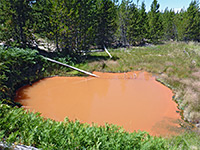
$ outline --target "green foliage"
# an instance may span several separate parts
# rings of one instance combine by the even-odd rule
[[[153,137],[148,134],[144,132],[140,132],[127,133],[122,129],[116,126],[112,125],[105,124],[105,126],[98,127],[94,125],[92,126],[86,124],[82,124],[78,121],[74,122],[70,121],[66,118],[64,122],[59,122],[53,121],[49,119],[44,119],[40,117],[38,113],[34,114],[35,113],[26,112],[22,109],[16,108],[11,108],[8,106],[0,103],[0,127],[1,135],[9,144],[14,142],[23,144],[30,145],[40,148],[47,149],[142,149],[147,150],[154,149],[156,150],[167,149],[166,141],[163,138]]]
[[[177,39],[177,34],[175,23],[175,12],[172,10],[168,10],[168,9],[167,7],[162,15],[163,29],[163,39],[167,41],[169,40],[173,40]]]
[[[135,4],[131,4],[130,6],[129,17],[129,21],[128,25],[129,23],[128,30],[128,39],[129,43],[135,45],[138,37],[140,33],[139,22],[140,24],[139,19],[139,11]]]
[[[53,5],[51,0],[45,0],[41,1],[38,1],[32,5],[34,19],[35,25],[36,23],[35,29],[35,33],[40,35],[43,38],[50,38],[49,36],[51,29],[50,17],[49,17],[51,13],[52,10],[51,10],[53,6],[51,5]]]
[[[1,24],[0,40],[4,41],[9,45],[21,47],[25,48],[33,44],[34,40],[34,38],[32,34],[33,32],[34,27],[32,11],[31,6],[34,1],[32,0],[1,0],[0,7]]]
[[[65,1],[67,0],[55,0],[57,1],[50,0],[46,1],[48,2],[40,1],[36,2],[33,6],[37,18],[42,21],[37,21],[38,23],[37,33],[42,36],[44,36],[55,43],[57,51],[61,51],[65,54],[69,54],[74,53],[81,54],[83,50],[86,51],[92,46],[99,46],[102,48],[103,44],[108,46],[112,43],[114,34],[116,29],[116,7],[111,0],[104,1],[98,0],[93,1],[91,0],[87,1],[71,0]],[[40,29],[40,24],[44,25],[42,27]],[[42,33],[39,32],[42,31]]]
[[[159,9],[160,6],[157,0],[154,0],[151,5],[151,9],[149,13],[148,14],[148,23],[149,23],[148,27],[149,27],[148,33],[149,39],[152,41],[150,42],[157,43],[158,43],[160,38],[161,38],[162,34],[163,27],[162,26],[161,15]]]
[[[102,48],[105,46],[110,46],[113,41],[114,41],[113,37],[116,31],[117,27],[116,21],[117,13],[117,9],[113,2],[110,0],[97,0],[96,5],[97,13],[96,15],[97,19],[95,23],[96,23],[96,30],[95,43],[96,43],[98,47]]]
[[[178,13],[175,16],[175,22],[174,20],[177,30],[177,34],[178,40],[187,41],[200,41],[199,35],[200,31],[200,15],[199,2],[195,0],[193,2],[192,0],[187,10],[186,11],[182,10]]]
[[[91,48],[103,48],[104,45],[110,47],[112,46],[141,45],[145,44],[146,42],[156,44],[162,42],[162,40],[199,41],[200,25],[200,14],[199,3],[197,0],[191,1],[189,8],[176,13],[172,10],[166,9],[162,14],[159,9],[160,5],[157,0],[153,0],[151,6],[151,10],[147,13],[145,9],[145,4],[143,1],[140,7],[131,0],[123,0],[120,2],[116,0],[89,0],[85,1],[75,0],[45,0],[41,1],[27,0],[3,0],[0,4],[0,41],[4,42],[9,45],[20,47],[37,47],[43,39],[48,39],[52,45],[51,49],[64,54],[74,54],[79,55]]]
[[[191,42],[191,40],[200,42],[200,10],[198,1],[195,0],[191,2],[189,8],[188,8],[186,13],[186,17],[188,21],[187,25],[186,26],[186,33],[185,38],[186,40],[190,40]]]
[[[185,40],[185,37],[186,27],[188,23],[188,21],[186,17],[186,12],[183,10],[181,10],[177,15],[176,13],[175,19],[175,23],[177,31],[177,40],[181,41]]]
[[[118,10],[118,31],[116,36],[117,36],[121,44],[123,44],[125,47],[127,44],[132,45],[140,45],[144,44],[147,37],[147,30],[148,26],[147,21],[147,15],[144,2],[142,3],[141,8],[137,8],[136,4],[129,0],[123,0]]]
[[[53,42],[54,42],[57,51],[63,51],[64,54],[76,53],[80,54],[82,50],[87,51],[91,46],[100,45],[100,46],[105,45],[109,46],[113,41],[113,36],[116,30],[116,5],[110,0],[105,1],[91,0],[87,1],[71,0],[55,0],[35,1],[17,0],[15,1],[4,1],[0,3],[0,19],[2,32],[0,32],[0,40],[5,42],[10,45],[21,47],[28,47],[37,46],[40,39],[36,41],[34,34],[40,35],[38,37],[46,38]]]
[[[15,90],[24,84],[27,84],[42,77],[45,69],[43,67],[45,62],[40,55],[37,55],[37,51],[28,49],[25,50],[17,48],[8,48],[0,47],[0,85],[1,83],[0,90],[0,100],[4,99],[8,99],[11,100],[10,98],[15,95]]]
[[[116,35],[116,37],[119,41],[117,42],[121,42],[118,44],[124,45],[124,46],[128,44],[128,30],[127,32],[129,25],[129,21],[130,7],[131,1],[129,0],[122,0],[121,4],[119,5],[118,9],[117,13],[118,11],[117,24],[118,28],[115,37]]]
[[[8,103],[13,104],[13,96],[15,96],[15,93],[17,89],[24,85],[29,84],[30,84],[35,81],[43,78],[47,76],[58,74],[66,75],[66,72],[70,70],[69,69],[65,67],[65,68],[53,63],[47,62],[42,56],[38,54],[38,51],[29,49],[24,49],[8,47],[4,47],[0,46],[0,101],[4,101]],[[63,57],[56,57],[52,58],[55,59],[61,62],[73,65],[74,59],[73,61],[71,57],[67,56]]]
[[[143,1],[141,7],[139,10],[139,31],[138,40],[137,40],[140,44],[144,44],[145,42],[145,40],[148,36],[148,31],[147,33],[148,29],[148,22],[147,22],[148,20],[146,11],[145,7],[145,3]]]

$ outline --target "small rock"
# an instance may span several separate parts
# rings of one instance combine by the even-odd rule
[[[196,61],[194,60],[192,60],[192,64],[196,64]]]
[[[9,149],[14,150],[40,150],[36,148],[31,146],[19,145],[14,145],[16,144],[9,145],[4,142],[0,142],[0,150],[5,150]]]
[[[199,128],[200,128],[200,123],[196,124],[196,127]]]

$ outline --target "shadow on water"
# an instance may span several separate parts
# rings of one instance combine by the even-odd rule
[[[19,103],[21,105],[22,107],[22,105],[26,107],[28,104],[28,100],[32,98],[29,96],[28,97],[28,93],[27,89],[29,88],[28,84],[27,86],[25,86],[18,90],[15,97],[15,102]],[[26,89],[26,90],[22,90],[22,89]],[[19,100],[20,98],[20,102]]]
[[[177,135],[183,133],[185,129],[180,126],[176,126],[179,124],[181,124],[184,122],[180,119],[176,119],[169,117],[164,117],[163,120],[162,120],[158,122],[153,126],[151,130],[153,131],[151,132],[155,135],[156,135],[160,136],[158,135],[167,136],[165,137],[170,136]]]

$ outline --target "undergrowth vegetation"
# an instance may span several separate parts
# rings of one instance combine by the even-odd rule
[[[66,118],[64,122],[58,122],[40,117],[39,113],[35,113],[28,112],[21,108],[14,107],[13,97],[17,88],[25,84],[29,84],[44,77],[57,74],[68,75],[73,75],[78,73],[73,71],[65,73],[66,69],[48,62],[34,50],[26,50],[14,48],[6,48],[0,47],[0,133],[0,141],[10,143],[31,145],[38,148],[47,149],[142,149],[146,150],[151,149],[198,149],[200,146],[199,142],[200,138],[199,134],[192,131],[188,131],[181,135],[169,138],[154,137],[145,132],[139,132],[128,133],[121,128],[114,125],[108,125],[102,126],[83,124],[77,121],[73,122]],[[159,80],[170,86],[175,93],[175,100],[179,103],[179,108],[183,110],[185,119],[194,123],[199,123],[194,121],[191,114],[200,113],[198,104],[200,100],[198,93],[200,86],[198,79],[200,76],[200,46],[195,43],[167,43],[167,44],[149,47],[141,47],[126,49],[111,50],[111,54],[113,55],[113,59],[109,59],[104,52],[98,53],[93,53],[87,56],[86,62],[76,65],[80,68],[90,71],[121,72],[135,70],[145,70],[156,74]],[[10,107],[6,103],[12,104]],[[197,122],[200,118],[196,117]]]
[[[156,149],[158,150],[163,149],[167,149],[166,141],[162,138],[154,137],[144,132],[140,132],[128,133],[114,125],[107,125],[100,127],[95,126],[91,126],[87,124],[82,124],[77,121],[75,122],[71,122],[66,118],[64,122],[59,122],[53,121],[49,119],[45,120],[45,119],[39,116],[39,114],[27,113],[22,109],[16,108],[10,108],[9,106],[1,104],[0,107],[1,112],[0,117],[0,126],[1,124],[0,138],[4,138],[8,142],[12,142],[17,144],[21,144],[32,145],[39,148],[48,149],[145,149]]]
[[[44,77],[44,70],[46,70],[42,67],[44,66],[44,61],[40,55],[37,55],[37,51],[26,49],[28,50],[25,50],[17,48],[8,48],[0,47],[0,96],[0,100],[6,101],[8,103],[13,103],[11,99],[12,99],[15,94],[15,90],[20,87],[24,84],[28,84],[35,80],[42,78],[43,75]]]

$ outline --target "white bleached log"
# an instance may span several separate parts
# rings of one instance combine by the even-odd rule
[[[104,49],[106,52],[110,57],[111,59],[112,57],[111,55],[105,46],[104,44]]]
[[[56,63],[63,66],[70,68],[74,70],[77,70],[78,71],[86,74],[94,77],[100,77],[96,75],[91,73],[77,68],[66,64],[60,62],[46,57],[44,57],[45,59],[51,62]]]

